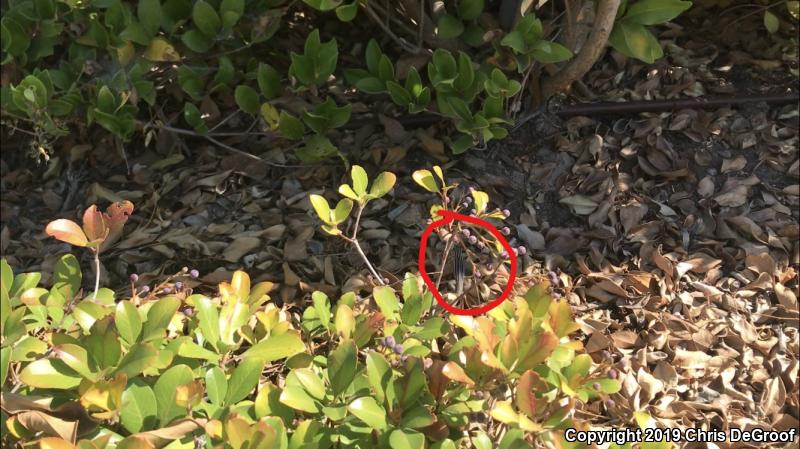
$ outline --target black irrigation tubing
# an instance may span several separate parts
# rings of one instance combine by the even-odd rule
[[[797,104],[800,100],[800,94],[796,93],[779,94],[744,96],[684,98],[665,100],[643,100],[616,102],[579,103],[566,105],[555,105],[547,108],[550,113],[560,117],[614,115],[624,115],[648,112],[666,112],[684,109],[717,109],[725,107],[735,107],[743,105],[763,102],[775,106],[790,104]],[[413,128],[428,126],[447,119],[443,116],[429,113],[415,114],[394,118],[404,126]],[[357,128],[377,120],[369,119],[352,120],[345,128]],[[518,122],[524,121],[531,112],[518,117]]]
[[[561,117],[568,117],[582,115],[592,116],[599,115],[615,115],[648,112],[665,112],[684,109],[716,109],[731,106],[739,106],[748,104],[765,102],[770,105],[776,105],[797,104],[800,100],[800,96],[797,92],[792,94],[768,95],[698,98],[688,98],[665,100],[646,100],[619,102],[609,102],[581,103],[556,107],[552,113]]]

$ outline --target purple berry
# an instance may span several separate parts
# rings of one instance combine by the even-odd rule
[[[467,228],[461,230],[461,231],[464,236],[468,237],[470,236],[470,232],[469,229],[465,229]]]
[[[522,246],[519,246],[517,249],[517,250],[520,255],[524,255],[528,252],[527,251],[526,247]]]
[[[189,268],[185,266],[183,268],[182,266],[181,272],[183,273],[187,273],[189,270]]]
[[[614,369],[611,369],[608,374],[608,377],[611,379],[617,379],[619,375],[618,371]]]
[[[615,402],[611,399],[607,399],[604,401],[606,408],[612,408],[615,406]]]
[[[444,203],[447,204],[451,203],[450,202],[450,198],[449,197],[445,197],[444,199]]]
[[[173,288],[171,287],[166,287],[163,289],[163,293],[167,294],[171,294],[173,292]]]
[[[392,347],[394,347],[396,343],[395,338],[392,336],[388,336],[384,338],[384,345],[391,348]]]
[[[500,255],[501,255],[502,258],[508,258],[508,252],[505,250],[503,250]]]
[[[471,235],[470,237],[469,235],[469,243],[474,245],[475,244],[479,241],[475,235]]]
[[[469,188],[469,192],[471,193],[475,191],[476,189],[474,187],[470,186]]]
[[[505,217],[509,217],[511,214],[510,210],[504,208],[502,212]]]
[[[503,227],[502,229],[502,233],[505,235],[510,235],[511,231],[509,227]]]
[[[474,277],[477,278],[481,278],[482,275],[480,271],[475,271],[474,273]]]
[[[557,300],[561,298],[562,297],[560,293],[556,292],[553,292],[551,296],[553,299]]]
[[[134,283],[138,281],[139,277],[138,274],[134,273],[133,273],[129,275],[129,280]]]
[[[178,291],[182,290],[184,288],[184,284],[180,281],[179,281],[174,284],[174,288]]]
[[[465,202],[463,202],[462,204],[461,202],[461,207],[466,209],[467,207],[468,209],[469,204]]]
[[[150,289],[150,287],[148,286],[143,286],[140,290],[141,293],[145,294],[149,293]]]
[[[601,384],[597,382],[596,382],[591,386],[596,390],[600,390],[601,388]]]
[[[473,198],[471,197],[467,197],[466,196],[465,201],[467,204],[471,204],[473,202]]]
[[[397,344],[393,346],[393,350],[396,354],[400,355],[403,353],[404,349],[402,345],[401,344]]]
[[[189,273],[191,278],[198,278],[199,276],[199,271],[196,269],[191,269]]]

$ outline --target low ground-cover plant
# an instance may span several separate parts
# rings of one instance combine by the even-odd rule
[[[534,438],[561,441],[559,428],[578,425],[571,414],[576,403],[615,394],[620,385],[595,366],[569,334],[576,329],[567,302],[552,300],[545,282],[512,299],[488,315],[474,318],[434,314],[431,293],[421,290],[417,275],[407,274],[398,293],[390,286],[377,287],[369,298],[347,293],[334,302],[320,291],[312,294],[312,303],[300,317],[269,301],[270,283],[251,285],[247,274],[236,271],[230,283],[221,283],[217,295],[205,296],[185,288],[167,293],[146,291],[123,299],[104,288],[96,298],[80,297],[81,274],[74,257],[66,255],[55,268],[53,288],[38,287],[38,273],[16,274],[2,261],[2,415],[4,443],[39,441],[40,447],[121,448],[182,447],[280,448],[285,447],[390,447],[394,448],[461,447],[490,448],[500,427],[507,428],[500,447],[527,447]],[[469,425],[481,421],[480,430]]]
[[[270,301],[271,282],[251,284],[248,274],[238,271],[212,295],[195,292],[185,282],[200,274],[187,268],[156,285],[139,285],[137,276],[131,275],[131,294],[120,297],[107,287],[85,295],[80,265],[73,255],[64,255],[55,266],[50,289],[39,286],[40,273],[14,273],[4,259],[0,264],[0,375],[3,446],[34,442],[43,448],[324,448],[333,447],[410,449],[472,447],[477,449],[529,447],[536,439],[570,447],[562,437],[564,427],[586,427],[573,416],[576,403],[608,398],[620,389],[614,375],[583,353],[581,343],[569,337],[577,328],[566,300],[553,297],[546,279],[529,289],[520,284],[510,299],[484,316],[470,317],[442,314],[416,274],[407,273],[399,285],[379,285],[365,298],[348,291],[335,300],[316,291],[302,313]],[[362,208],[370,198],[385,195],[394,183],[393,175],[381,174],[367,191],[367,174],[355,169],[352,186],[342,186],[341,193]],[[326,232],[333,234],[348,216],[328,210]]]

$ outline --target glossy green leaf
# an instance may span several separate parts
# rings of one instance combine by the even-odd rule
[[[459,0],[458,5],[458,14],[461,19],[466,20],[474,20],[478,18],[483,11],[484,7],[484,0]]]
[[[122,358],[116,371],[118,373],[124,373],[130,378],[139,374],[156,362],[159,352],[149,343],[137,343],[132,346],[127,354]]]
[[[197,295],[193,295],[194,302],[199,326],[201,332],[203,336],[214,348],[218,348],[220,336],[219,321],[219,310],[217,305],[209,298]]]
[[[299,334],[294,331],[288,331],[282,334],[271,335],[253,346],[244,353],[243,358],[251,357],[260,359],[266,362],[270,362],[289,357],[298,353],[306,351],[306,348]]]
[[[387,286],[378,286],[373,291],[373,296],[382,314],[388,319],[398,320],[400,307],[399,301],[393,289]]]
[[[234,95],[237,106],[243,111],[254,116],[259,112],[261,103],[257,92],[252,87],[245,85],[238,85],[235,90]]]
[[[359,5],[359,1],[353,1],[352,3],[343,5],[337,7],[335,11],[338,19],[344,22],[349,22],[353,20],[356,16],[358,11]]]
[[[392,190],[396,182],[396,175],[390,172],[381,172],[373,182],[369,192],[370,198],[379,198],[385,196],[388,192]]]
[[[182,302],[177,298],[169,296],[160,299],[150,308],[147,314],[147,321],[144,323],[142,337],[142,341],[148,341],[163,337],[166,329]]]
[[[225,400],[225,405],[232,405],[237,403],[249,395],[250,393],[257,385],[266,361],[253,357],[247,357],[235,369],[230,379]]]
[[[366,424],[376,430],[384,430],[386,427],[386,411],[371,397],[360,397],[351,402],[348,406],[348,411],[354,415]]]
[[[321,378],[316,372],[309,368],[302,368],[291,371],[299,381],[303,387],[310,395],[319,400],[324,399],[326,392],[325,384]]]
[[[278,129],[283,136],[290,139],[297,140],[302,138],[305,132],[305,126],[302,121],[290,114],[284,111],[280,111]]]
[[[281,82],[280,75],[277,70],[270,65],[265,63],[260,63],[257,70],[257,81],[260,89],[265,98],[270,99],[277,97],[281,91]]]
[[[175,399],[178,386],[184,385],[190,383],[194,377],[190,368],[186,365],[175,365],[160,375],[156,381],[153,390],[155,394],[158,413],[159,423],[162,427],[168,425],[173,419],[186,415],[186,410],[176,404]]]
[[[665,23],[670,21],[691,7],[692,2],[688,1],[674,0],[637,0],[628,7],[623,20],[634,24],[647,25],[655,25]]]
[[[437,186],[432,174],[429,170],[417,170],[412,174],[412,178],[415,182],[426,190],[430,192],[435,193],[439,192],[439,187]]]
[[[315,291],[312,295],[312,302],[317,314],[317,317],[320,321],[325,329],[329,329],[332,317],[329,297],[320,291]]]
[[[396,429],[391,432],[389,439],[389,442],[392,449],[415,449],[424,447],[425,441],[425,437],[422,433],[401,429]]]
[[[346,390],[352,382],[356,372],[357,364],[357,349],[353,340],[348,340],[343,342],[329,355],[327,371],[333,393],[337,396]]]
[[[76,373],[60,360],[54,359],[39,359],[25,366],[19,374],[19,378],[21,382],[31,387],[49,389],[58,389],[67,390],[75,388],[80,384],[82,377]]]
[[[280,402],[285,405],[297,410],[303,411],[309,413],[316,413],[320,411],[318,404],[314,400],[303,388],[295,386],[288,386],[280,393]]]
[[[61,344],[53,347],[53,354],[65,364],[84,377],[92,381],[97,380],[97,377],[89,366],[89,359],[87,351],[82,347],[75,344]]]
[[[313,8],[323,12],[332,10],[338,7],[342,2],[341,0],[302,0],[307,4]]]
[[[254,411],[256,418],[261,418],[267,416],[277,416],[283,419],[287,423],[292,422],[294,415],[294,411],[280,401],[281,393],[280,389],[270,382],[262,384],[254,403]]]
[[[10,364],[11,360],[11,347],[7,347],[0,349],[0,388],[4,385],[7,377]]]
[[[768,10],[764,11],[763,22],[765,27],[769,33],[773,34],[778,31],[780,26],[780,22],[777,16]]]
[[[192,20],[195,25],[201,32],[207,36],[213,36],[217,34],[221,27],[221,20],[214,7],[204,0],[197,0],[194,4],[192,15]]]
[[[220,4],[220,13],[222,26],[229,29],[233,27],[244,13],[245,7],[245,0],[222,0]]]
[[[142,321],[137,309],[130,301],[121,301],[116,305],[115,318],[115,324],[121,338],[129,346],[136,342],[142,330]]]
[[[138,383],[131,383],[125,390],[122,395],[122,406],[120,410],[120,420],[123,427],[131,433],[135,433],[144,430],[154,429],[157,422],[157,400],[153,391],[149,386]]]
[[[363,167],[354,164],[351,169],[351,176],[353,184],[352,184],[354,192],[360,197],[366,194],[366,190],[369,182],[367,174]]]
[[[618,21],[615,25],[609,38],[609,43],[619,52],[627,56],[639,59],[647,63],[651,63],[663,56],[663,51],[658,41],[653,34],[641,25],[624,21]]]
[[[438,20],[437,27],[437,34],[440,39],[451,39],[457,37],[463,33],[464,29],[463,23],[457,18],[449,14],[445,14]]]
[[[206,392],[211,403],[221,407],[227,394],[228,384],[225,374],[218,366],[213,366],[206,372],[205,379],[205,384]]]

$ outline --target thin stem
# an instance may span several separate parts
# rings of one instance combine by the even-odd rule
[[[95,286],[93,295],[92,300],[96,300],[96,298],[99,288],[100,273],[100,269],[99,250],[95,249],[94,252],[95,271],[96,273]]]
[[[373,277],[375,277],[380,284],[385,286],[386,284],[381,276],[377,272],[369,260],[358,242],[357,237],[360,221],[365,205],[360,204],[357,211],[352,237],[340,236],[354,245],[357,251],[367,266]]]

